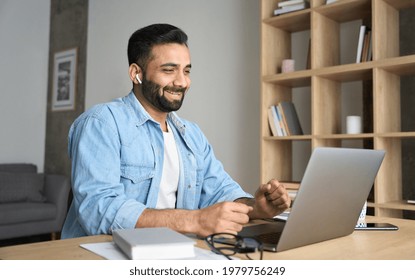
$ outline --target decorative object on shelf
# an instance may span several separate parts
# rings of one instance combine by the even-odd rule
[[[295,60],[293,59],[285,59],[282,61],[282,65],[281,69],[282,73],[287,73],[296,71],[295,70]]]
[[[53,83],[52,102],[52,111],[73,110],[75,105],[76,79],[77,55],[77,48],[67,50],[54,53]]]
[[[359,116],[347,116],[346,119],[346,128],[347,134],[358,134],[362,133],[362,124],[361,117]]]

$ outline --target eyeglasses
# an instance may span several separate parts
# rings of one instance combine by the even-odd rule
[[[243,237],[232,234],[224,233],[218,233],[207,236],[205,240],[209,246],[212,251],[225,257],[230,260],[232,260],[231,256],[235,255],[237,253],[241,253],[246,255],[248,259],[252,260],[257,259],[262,260],[263,254],[263,247],[262,243],[258,240],[252,237]],[[247,254],[252,254],[251,256]]]

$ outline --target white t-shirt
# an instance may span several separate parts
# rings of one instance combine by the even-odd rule
[[[178,185],[180,168],[179,159],[176,144],[172,130],[168,126],[168,132],[163,132],[164,140],[164,155],[163,170],[158,197],[156,208],[159,209],[174,209],[176,205],[176,197]]]

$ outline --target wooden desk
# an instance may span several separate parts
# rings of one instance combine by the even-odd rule
[[[264,259],[281,259],[288,260],[292,259],[296,260],[305,259],[330,260],[339,259],[350,260],[354,259],[361,260],[367,260],[372,259],[377,260],[386,259],[390,260],[394,259],[403,260],[408,259],[415,260],[415,221],[411,220],[396,219],[388,218],[368,217],[367,221],[388,222],[395,224],[399,227],[399,231],[359,231],[347,236],[294,249],[278,253],[264,252]],[[107,235],[101,235],[78,238],[52,241],[5,247],[0,248],[0,259],[51,260],[74,260],[101,259],[101,257],[91,252],[80,247],[79,245],[86,243],[107,242],[112,240],[112,237]],[[207,248],[203,240],[198,240],[197,245],[203,248]],[[243,259],[245,256],[237,256]]]

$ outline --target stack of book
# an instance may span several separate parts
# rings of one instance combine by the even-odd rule
[[[281,101],[277,105],[269,107],[268,112],[268,119],[271,130],[273,136],[283,136],[298,135],[302,135],[303,133],[299,120],[295,107],[293,103],[288,101]]]
[[[371,29],[365,25],[361,25],[360,28],[358,44],[357,51],[356,59],[356,63],[364,62],[369,61],[372,59],[372,42]]]
[[[295,11],[304,9],[309,7],[309,3],[308,0],[285,0],[287,1],[282,1],[278,2],[278,8],[274,10],[274,16],[287,13]]]

